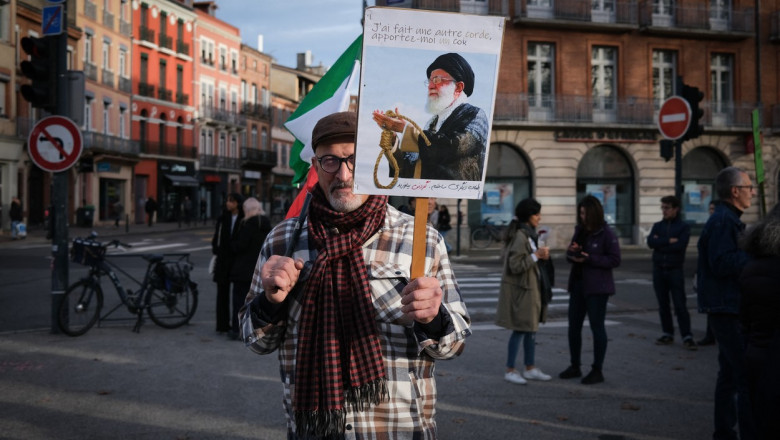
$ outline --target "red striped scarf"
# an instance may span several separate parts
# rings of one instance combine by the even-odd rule
[[[325,437],[344,432],[347,405],[351,405],[353,410],[360,411],[370,405],[376,405],[387,399],[386,375],[371,296],[367,269],[361,246],[384,225],[387,206],[387,196],[370,196],[364,204],[356,210],[348,213],[336,212],[330,206],[321,187],[314,188],[308,220],[309,241],[317,248],[318,253],[301,301],[302,309],[299,327],[299,338],[296,359],[293,407],[298,437]]]

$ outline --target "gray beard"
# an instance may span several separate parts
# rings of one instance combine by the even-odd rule
[[[334,182],[329,189],[326,196],[332,208],[336,211],[346,213],[351,212],[357,209],[362,205],[363,201],[361,198],[353,194],[353,197],[349,199],[336,198],[332,192],[333,188],[346,187],[352,187],[352,184],[346,184],[343,182]]]
[[[455,100],[455,94],[456,82],[450,82],[450,83],[439,88],[439,97],[434,97],[428,96],[426,104],[426,111],[431,114],[435,115],[440,113],[451,105]]]

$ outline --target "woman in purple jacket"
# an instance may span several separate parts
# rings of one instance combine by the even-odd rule
[[[568,336],[571,365],[558,376],[563,379],[582,377],[581,366],[582,330],[584,319],[587,313],[593,338],[594,350],[594,359],[591,372],[582,379],[582,384],[596,384],[604,381],[602,368],[607,346],[607,336],[605,326],[605,320],[608,297],[615,293],[615,289],[612,270],[619,266],[621,260],[619,243],[615,234],[605,221],[603,208],[599,200],[591,195],[587,195],[577,205],[577,225],[571,242],[567,250],[567,259],[572,265],[568,283],[568,290],[570,294],[568,314]]]

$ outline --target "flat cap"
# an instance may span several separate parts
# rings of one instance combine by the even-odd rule
[[[357,122],[357,113],[349,111],[334,113],[324,117],[317,122],[312,132],[312,149],[316,150],[317,146],[323,142],[330,141],[340,138],[350,138],[353,143],[355,141]]]
[[[442,69],[452,76],[456,81],[464,83],[464,91],[467,96],[471,95],[473,91],[475,76],[473,71],[468,62],[460,55],[456,53],[448,53],[438,57],[428,68],[426,72],[428,79],[434,69]]]

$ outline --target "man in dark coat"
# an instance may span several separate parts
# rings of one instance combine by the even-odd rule
[[[401,119],[390,117],[378,110],[374,112],[373,118],[381,128],[403,134],[399,145],[393,154],[399,166],[399,177],[406,178],[477,181],[482,179],[488,133],[488,120],[483,110],[467,103],[467,99],[473,92],[475,79],[474,73],[469,64],[460,54],[448,53],[438,57],[426,70],[428,98],[425,110],[434,115],[426,124],[422,132]],[[423,134],[430,141],[430,145],[426,144]]]
[[[231,328],[230,274],[235,260],[235,255],[232,249],[231,243],[237,236],[240,223],[243,218],[242,195],[235,193],[231,193],[226,200],[226,209],[220,217],[217,222],[212,242],[212,252],[217,258],[213,275],[213,279],[217,284],[216,325],[216,331],[222,333],[227,332],[229,337],[234,337],[239,333],[239,328]],[[233,315],[237,314],[239,310],[233,310]]]
[[[154,214],[157,209],[157,204],[153,197],[149,196],[146,202],[145,207],[145,211],[147,215],[148,220],[148,226],[150,227],[152,226]]]

